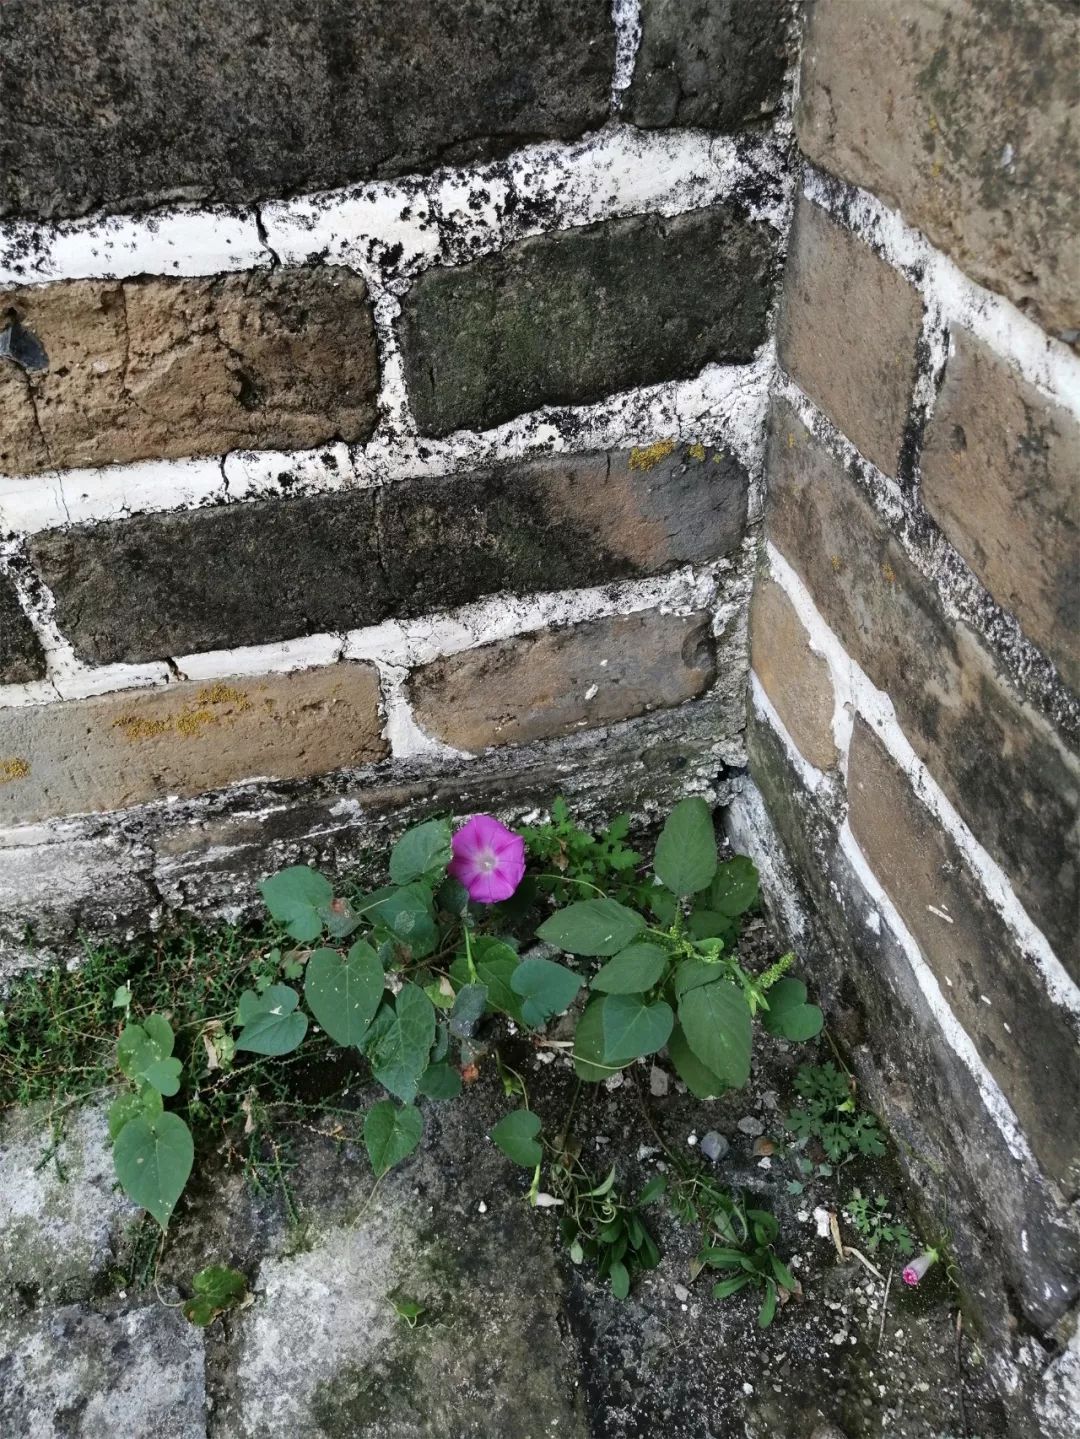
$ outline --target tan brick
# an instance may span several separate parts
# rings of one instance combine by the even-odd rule
[[[376,760],[388,753],[380,728],[378,675],[370,664],[343,663],[297,673],[180,684],[152,692],[121,693],[64,703],[0,711],[0,823],[17,823],[68,814],[112,810],[171,795],[189,796],[247,778],[298,779]]]
[[[848,774],[851,828],[861,850],[919,945],[953,1011],[1013,1107],[1038,1159],[1070,1193],[1080,1181],[1080,1105],[1047,1105],[1047,1094],[1080,1095],[1080,1046],[1062,1011],[1051,1004],[1041,979],[979,887],[954,842],[919,801],[907,777],[869,727],[857,719],[853,733]]]
[[[0,473],[28,474],[50,466],[73,467],[222,452],[237,448],[305,448],[333,440],[364,441],[374,428],[378,376],[373,323],[364,280],[340,267],[313,266],[195,279],[161,279],[118,282],[78,281],[0,291],[0,314],[12,309],[46,349],[49,369],[39,373],[15,373],[9,364],[0,375]]]
[[[877,194],[949,254],[974,279],[1006,295],[1055,333],[1080,329],[1080,250],[1075,237],[1075,218],[1080,205],[1080,130],[1077,126],[1077,24],[1074,6],[1051,0],[990,4],[969,0],[815,0],[806,33],[797,124],[801,147],[816,164]]]
[[[773,580],[759,576],[753,593],[750,615],[751,662],[758,679],[799,750],[810,763],[824,770],[834,766],[838,757],[832,729],[834,694],[828,666],[823,657],[811,651],[808,633],[786,594]]]
[[[895,476],[911,399],[917,342],[922,316],[921,298],[907,280],[878,257],[865,243],[831,220],[819,207],[802,198],[798,206],[787,268],[778,337],[781,362],[794,379],[869,460],[890,476]]]
[[[1080,904],[1080,861],[1074,837],[1080,829],[1080,758],[1066,749],[1050,724],[1019,698],[972,629],[944,614],[935,586],[916,570],[875,509],[828,451],[808,433],[788,405],[774,402],[767,464],[770,493],[767,526],[769,536],[804,580],[824,618],[871,680],[891,697],[906,736],[981,843],[1008,872],[1025,908],[1078,979],[1080,963],[1076,918]]]
[[[646,711],[678,705],[703,693],[716,677],[709,614],[678,616],[652,611],[579,624],[565,629],[540,631],[485,646],[423,666],[410,681],[409,694],[417,721],[425,732],[457,748],[476,753],[492,745],[518,744],[568,734],[641,715]]]
[[[954,350],[947,363],[944,386],[928,429],[922,459],[922,497],[928,510],[999,603],[1012,611],[1029,637],[1053,659],[1067,683],[1080,692],[1080,427],[1068,411],[1047,401],[986,346],[964,330],[952,334]]]

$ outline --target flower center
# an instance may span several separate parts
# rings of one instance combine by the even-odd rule
[[[491,873],[497,866],[497,859],[495,853],[491,850],[484,850],[479,853],[478,860],[478,867],[482,873]]]

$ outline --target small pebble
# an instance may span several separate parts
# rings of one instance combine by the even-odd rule
[[[702,1154],[712,1162],[716,1162],[724,1158],[729,1150],[729,1143],[725,1136],[716,1131],[708,1131],[701,1140],[700,1145]]]
[[[697,1145],[698,1141],[698,1137],[696,1133],[691,1133],[687,1138],[687,1142],[688,1146],[693,1147]]]
[[[754,1392],[754,1386],[748,1382],[743,1382],[742,1389],[744,1395],[751,1396]]]
[[[483,1214],[487,1213],[487,1207],[486,1202],[481,1200],[478,1205],[478,1213]]]
[[[745,1116],[739,1120],[737,1126],[740,1132],[749,1136],[758,1136],[764,1133],[764,1123],[754,1116]]]
[[[650,1093],[655,1097],[664,1097],[669,1093],[670,1080],[666,1071],[654,1064],[650,1071]]]
[[[684,1303],[688,1301],[690,1296],[689,1290],[684,1286],[677,1283],[674,1287],[674,1293],[676,1298],[680,1303]]]
[[[618,1089],[624,1084],[624,1076],[622,1072],[609,1076],[604,1082],[604,1088],[610,1092]]]

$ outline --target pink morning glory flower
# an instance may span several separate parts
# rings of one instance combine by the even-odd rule
[[[495,903],[509,898],[515,891],[523,878],[525,867],[524,840],[489,815],[473,815],[454,835],[452,841],[452,858],[447,872],[462,884],[472,900],[482,903]]]
[[[931,1249],[922,1253],[902,1270],[902,1279],[905,1284],[911,1286],[917,1286],[928,1271],[937,1261],[939,1256],[936,1250]]]

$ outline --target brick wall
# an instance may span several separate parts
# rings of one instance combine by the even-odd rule
[[[1080,1189],[1080,586],[1080,361],[1077,357],[1078,19],[1075,8],[1045,0],[992,5],[815,0],[807,15],[795,127],[803,161],[784,282],[769,423],[765,544],[751,614],[750,791],[731,810],[732,833],[803,894],[803,913],[792,910],[867,1091],[901,1139],[904,1162],[925,1199],[927,1223],[950,1231],[972,1319],[992,1341],[1011,1434],[1059,1434],[1043,1396],[1070,1358],[1049,1362],[1075,1331],[1080,1245],[1075,1206]]]
[[[791,17],[786,6],[583,0],[405,0],[393,13],[367,0],[322,0],[288,10],[269,3],[170,5],[158,0],[12,0],[0,8],[0,334],[0,974],[68,952],[77,934],[142,926],[175,909],[235,913],[253,900],[257,877],[285,861],[349,864],[414,811],[485,807],[520,813],[569,792],[586,811],[654,813],[686,788],[726,799],[744,766],[748,604],[760,528],[765,411],[774,362],[774,312],[790,210]]]

